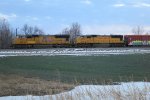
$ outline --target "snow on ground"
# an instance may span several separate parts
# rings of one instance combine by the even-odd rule
[[[66,92],[54,95],[40,96],[30,96],[32,95],[24,96],[14,96],[0,97],[0,100],[150,100],[150,82],[130,82],[126,83],[122,83],[119,85],[83,85],[75,87],[74,89],[68,92]]]
[[[108,55],[120,55],[137,54],[143,54],[150,53],[150,48],[58,48],[54,49],[24,49],[16,50],[18,49],[6,50],[0,50],[0,57],[11,56],[50,56],[63,55],[80,56],[95,56],[99,55],[103,56]]]

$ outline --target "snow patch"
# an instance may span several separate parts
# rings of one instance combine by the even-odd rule
[[[126,83],[122,83],[119,85],[83,85],[75,87],[74,89],[68,92],[66,92],[54,95],[38,96],[30,96],[32,95],[24,96],[14,96],[0,97],[0,100],[114,100],[118,99],[125,100],[139,100],[143,98],[145,100],[150,100],[150,82],[130,82]]]
[[[80,48],[76,49],[75,47],[75,49],[71,48],[67,48],[63,49],[32,49],[16,50],[1,50],[0,52],[0,56],[59,56],[57,55],[62,56],[66,56],[64,55],[71,56],[100,56],[117,55],[123,55],[140,54],[145,54],[150,53],[150,48]]]

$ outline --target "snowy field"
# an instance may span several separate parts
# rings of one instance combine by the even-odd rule
[[[16,96],[0,97],[0,100],[150,100],[150,83],[148,82],[130,82],[128,83],[121,83],[118,85],[84,85],[75,87],[74,89],[68,92],[66,92],[54,95],[40,96],[30,96],[32,95],[24,96]]]
[[[17,50],[17,49],[4,50],[0,50],[0,57],[13,56],[50,56],[63,55],[80,56],[97,56],[102,55],[100,56],[115,55],[120,55],[137,54],[145,54],[150,53],[150,48],[58,48],[54,49],[21,49]]]

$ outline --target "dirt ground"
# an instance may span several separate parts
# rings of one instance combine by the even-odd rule
[[[43,80],[36,78],[26,78],[22,76],[10,75],[0,75],[0,96],[11,96],[9,95],[13,96],[28,95],[49,95],[58,93],[63,92],[68,90],[73,89],[74,85],[62,83],[58,81],[51,81]]]

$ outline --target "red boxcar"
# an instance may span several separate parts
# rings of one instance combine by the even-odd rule
[[[124,39],[126,46],[150,46],[150,35],[126,35],[125,34]]]

